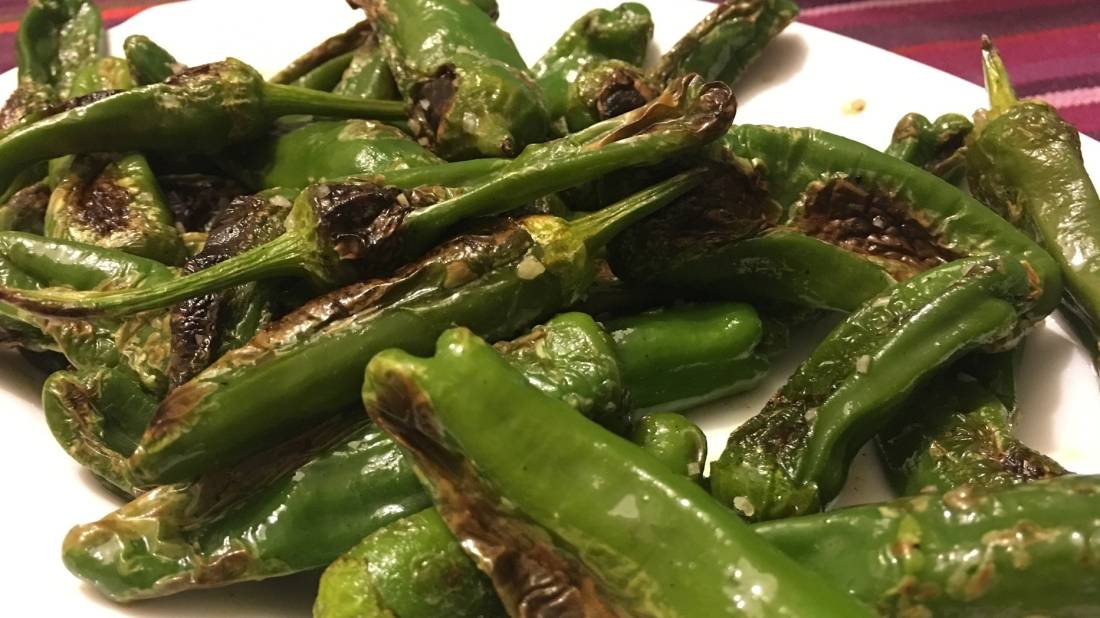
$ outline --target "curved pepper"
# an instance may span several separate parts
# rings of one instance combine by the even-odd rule
[[[172,54],[144,35],[131,35],[125,39],[123,46],[125,56],[131,74],[136,84],[142,86],[162,82],[182,71],[185,67],[177,61]]]
[[[739,0],[725,1],[677,42],[675,46],[664,54],[651,75],[660,86],[687,73],[697,73],[709,80],[717,80],[732,84],[772,39],[776,37],[799,13],[799,6],[791,0]]]
[[[480,157],[516,156],[526,145],[543,141],[549,133],[551,119],[541,94],[509,36],[497,27],[490,17],[475,5],[464,0],[356,0],[376,27],[398,85],[412,115],[410,123],[415,135],[423,140],[439,155],[448,160]]]
[[[685,417],[676,413],[663,412],[646,415],[637,422],[630,437],[633,442],[662,462],[672,471],[681,474],[698,483],[702,481],[703,470],[707,459],[707,445],[705,435],[700,428]]]
[[[384,51],[380,46],[376,34],[372,33],[353,53],[349,64],[341,76],[339,81],[333,89],[333,93],[348,96],[357,96],[369,99],[377,99],[396,100],[401,98]]]
[[[535,615],[547,611],[586,616],[737,616],[749,613],[820,617],[869,615],[867,610],[773,549],[728,511],[713,502],[699,487],[634,446],[531,387],[487,345],[462,328],[441,335],[433,358],[423,359],[395,350],[379,353],[369,363],[362,395],[369,414],[409,453],[413,466],[429,488],[444,521],[492,580],[505,607],[514,615]],[[502,410],[523,410],[521,414],[501,414]]]
[[[820,510],[840,492],[854,454],[896,414],[896,408],[920,381],[966,352],[986,344],[1001,343],[1015,335],[1020,319],[1036,301],[1030,273],[1012,258],[966,258],[937,267],[893,287],[858,310],[832,331],[760,413],[733,431],[721,456],[711,467],[711,494],[752,521],[768,520]]]
[[[59,290],[26,291],[8,288],[0,289],[0,298],[31,311],[47,315],[86,316],[100,314],[126,314],[159,307],[193,296],[258,278],[274,276],[307,276],[328,290],[340,283],[385,274],[430,248],[450,227],[466,219],[507,211],[535,199],[623,168],[653,164],[667,157],[701,147],[726,130],[736,110],[731,90],[722,83],[703,84],[689,76],[643,108],[551,142],[531,146],[485,181],[450,195],[442,187],[426,187],[404,192],[391,185],[406,186],[398,177],[423,178],[417,170],[391,172],[383,179],[392,186],[370,183],[321,184],[309,187],[298,196],[287,222],[287,233],[277,239],[210,268],[151,288],[93,294]],[[452,165],[464,167],[483,163],[465,162]]]
[[[637,3],[629,2],[612,9],[597,9],[590,11],[574,22],[531,69],[545,98],[551,119],[564,118],[569,131],[577,131],[600,121],[639,107],[656,96],[657,90],[648,83],[640,68],[653,32],[653,24],[648,9]]]
[[[369,117],[393,120],[405,118],[401,103],[370,100],[266,83],[254,69],[234,58],[186,70],[163,82],[119,93],[92,95],[90,102],[78,99],[68,103],[74,107],[12,131],[0,139],[0,186],[7,187],[21,171],[33,164],[56,156],[113,150],[126,150],[214,153],[228,145],[259,136],[276,117],[294,114],[312,114],[341,117]]]
[[[1040,101],[1017,101],[1003,65],[990,40],[985,38],[983,44],[986,84],[990,97],[990,110],[977,118],[976,127],[967,144],[968,185],[979,199],[1036,238],[1053,256],[1064,277],[1067,291],[1078,314],[1092,334],[1092,343],[1100,324],[1100,252],[1096,249],[1100,235],[1100,197],[1083,163],[1078,132],[1049,105]],[[1100,350],[1089,350],[1093,360],[1100,358]]]
[[[966,174],[965,162],[966,156],[965,141],[973,129],[971,121],[964,116],[957,114],[944,114],[932,122],[922,115],[913,112],[904,116],[895,127],[891,142],[885,153],[922,168],[956,185],[960,183]]]
[[[353,52],[349,51],[334,57],[317,66],[290,84],[299,87],[313,90],[326,91],[333,91],[350,65],[353,58]]]
[[[759,535],[792,558],[888,616],[930,615],[952,618],[1023,618],[1027,616],[1087,616],[1100,611],[1100,561],[1094,540],[1100,532],[1096,515],[1100,506],[1100,478],[1093,476],[1072,476],[996,490],[966,485],[943,494],[917,496],[879,505],[859,506],[811,516],[781,520],[753,526]]]
[[[373,27],[367,19],[355,24],[343,32],[329,37],[305,53],[294,60],[286,67],[271,77],[269,81],[275,84],[292,84],[323,64],[337,57],[354,51],[373,35]]]

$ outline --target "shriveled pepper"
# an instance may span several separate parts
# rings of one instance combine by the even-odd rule
[[[574,22],[531,69],[545,98],[550,117],[555,120],[563,117],[570,132],[580,130],[600,121],[642,106],[657,94],[657,89],[648,83],[640,68],[653,32],[653,24],[648,9],[638,3],[626,2],[613,9],[593,9]]]
[[[355,24],[343,32],[329,37],[305,53],[294,60],[286,67],[270,78],[271,83],[288,85],[293,83],[326,62],[345,54],[353,52],[363,44],[373,33],[373,27],[367,19]]]
[[[193,296],[258,278],[274,276],[307,276],[323,288],[387,273],[426,250],[453,225],[469,218],[503,212],[545,195],[599,177],[614,170],[660,162],[663,158],[702,147],[722,133],[732,120],[736,107],[729,87],[718,83],[704,84],[688,76],[645,107],[551,142],[531,146],[485,181],[462,191],[450,192],[441,187],[423,187],[410,191],[397,190],[409,180],[423,178],[416,169],[390,174],[381,183],[341,183],[313,185],[299,195],[287,222],[287,233],[276,240],[200,272],[149,288],[90,294],[63,290],[30,291],[0,288],[0,298],[44,315],[126,314],[159,307]],[[472,161],[453,165],[479,167],[485,164]]]
[[[123,46],[126,59],[130,72],[136,84],[142,86],[162,82],[185,69],[185,66],[179,63],[172,54],[146,36],[142,35],[130,35],[124,42]]]
[[[369,413],[406,451],[419,476],[426,483],[444,521],[491,579],[506,609],[513,615],[535,615],[547,611],[586,616],[738,616],[746,613],[800,616],[868,616],[870,611],[770,547],[730,512],[713,502],[697,484],[673,472],[633,444],[602,429],[567,406],[533,389],[488,346],[465,329],[452,329],[439,338],[434,356],[425,360],[393,349],[379,354],[369,363],[362,396]]]
[[[718,80],[732,84],[772,39],[776,37],[799,13],[799,6],[791,0],[725,0],[701,22],[677,42],[675,46],[663,55],[651,76],[660,86],[687,73],[698,73],[708,80]]]
[[[831,332],[762,411],[733,432],[721,457],[711,465],[711,494],[749,520],[760,521],[813,512],[821,509],[839,493],[857,450],[886,425],[902,401],[920,381],[980,345],[1002,343],[1014,336],[1022,316],[1027,315],[1041,292],[1034,288],[1033,274],[1013,258],[965,258],[938,267],[894,286],[855,312]]]
[[[475,5],[464,0],[356,0],[355,4],[363,7],[376,28],[402,95],[409,106],[413,132],[443,158],[450,160],[479,157],[516,156],[529,144],[541,142],[548,136],[551,120],[543,97],[509,36],[496,26],[491,17]]]
[[[38,162],[58,156],[108,150],[124,150],[215,153],[230,144],[260,136],[276,117],[293,114],[311,114],[340,117],[362,117],[389,120],[404,119],[404,110],[399,102],[369,100],[268,83],[251,67],[235,59],[227,60],[186,70],[162,82],[119,93],[94,95],[84,101],[77,99],[68,103],[72,108],[12,131],[0,140],[0,186],[7,187],[22,170]]]
[[[953,184],[958,184],[966,175],[965,161],[966,157],[965,141],[973,129],[973,123],[964,116],[951,113],[942,115],[933,122],[921,114],[911,113],[902,117],[896,126],[890,144],[885,152],[909,163],[921,167]]]
[[[990,98],[990,109],[976,117],[975,129],[966,143],[969,186],[976,196],[1011,222],[1027,231],[1051,253],[1061,270],[1072,304],[1091,332],[1093,343],[1100,326],[1100,251],[1096,248],[1100,235],[1100,198],[1082,160],[1079,133],[1047,103],[1035,100],[1017,100],[1002,62],[991,41],[984,37],[983,48],[986,85]],[[1089,350],[1093,360],[1100,358],[1100,348]]]

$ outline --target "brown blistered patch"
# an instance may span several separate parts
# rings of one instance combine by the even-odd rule
[[[596,98],[596,105],[598,116],[601,120],[618,116],[641,107],[657,96],[657,92],[647,84],[642,76],[633,71],[626,70],[620,67],[615,69],[604,83]]]
[[[429,397],[414,379],[392,370],[376,382],[376,399],[367,406],[369,416],[412,455],[419,473],[429,479],[440,515],[482,571],[488,574],[508,613],[521,618],[626,618],[605,599],[591,574],[576,560],[556,549],[546,533],[517,514],[509,513],[499,497],[486,486],[470,463],[448,447],[434,416],[434,407]]]
[[[216,217],[227,208],[233,199],[245,193],[245,189],[235,181],[225,178],[201,174],[158,175],[158,182],[163,193],[166,205],[173,214],[175,221],[187,231],[209,231]]]
[[[331,247],[339,260],[358,263],[364,275],[388,272],[400,264],[394,262],[400,259],[400,235],[396,233],[413,206],[408,196],[398,188],[380,186],[372,183],[320,185],[313,190],[312,204],[317,220],[317,233],[325,246]]]
[[[102,90],[89,93],[85,95],[74,97],[48,107],[45,112],[45,116],[50,116],[86,106],[125,91],[121,90]]]
[[[76,158],[72,165],[73,176],[66,183],[70,192],[65,196],[66,208],[74,221],[86,229],[93,230],[98,236],[107,236],[126,228],[130,221],[130,211],[131,197],[129,191],[116,183],[114,175],[103,173],[105,169],[115,158],[109,155],[84,155]]]
[[[941,244],[926,224],[910,215],[908,206],[893,196],[865,189],[845,177],[811,183],[802,199],[794,225],[803,233],[847,250],[887,261],[896,265],[891,274],[905,278],[960,257]]]
[[[698,135],[704,140],[716,138],[727,130],[732,123],[738,105],[730,86],[720,82],[703,83],[697,74],[690,74],[675,81],[645,106],[624,115],[624,123],[590,146],[595,148],[631,137],[663,130],[675,121],[680,130],[685,130]]]
[[[432,76],[413,85],[411,91],[411,104],[409,124],[414,135],[425,146],[434,146],[442,121],[451,108],[457,88],[456,82],[458,78],[454,65],[446,64],[439,67]]]
[[[170,326],[171,340],[169,361],[167,371],[170,390],[190,380],[210,363],[216,343],[218,317],[220,312],[222,293],[210,293],[188,298],[174,305],[170,312]]]
[[[44,180],[23,188],[13,194],[4,207],[14,213],[14,218],[10,229],[42,235],[42,223],[47,209],[51,191]]]
[[[1013,443],[1000,454],[999,463],[1002,469],[1015,479],[1021,482],[1055,477],[1065,474],[1065,470],[1051,460],[1031,449],[1019,443]]]
[[[354,25],[344,32],[330,37],[293,61],[278,73],[271,77],[270,82],[278,84],[290,84],[310,71],[327,61],[348,52],[353,51],[365,43],[374,33],[371,20],[362,20]]]

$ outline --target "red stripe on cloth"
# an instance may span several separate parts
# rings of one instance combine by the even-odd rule
[[[104,9],[100,12],[105,22],[109,22],[116,23],[132,16],[160,2],[152,2],[142,5],[135,5]],[[0,34],[9,34],[17,32],[20,23],[20,19],[0,22]]]
[[[1039,2],[1033,0],[971,0],[951,2],[926,2],[896,5],[883,3],[869,4],[866,9],[829,12],[823,11],[816,13],[810,9],[804,17],[804,21],[826,29],[841,31],[858,26],[882,25],[890,23],[949,22],[959,18],[978,15],[998,15],[1020,10],[1041,8],[1054,10],[1065,5],[1092,3],[1093,0],[1045,0]]]

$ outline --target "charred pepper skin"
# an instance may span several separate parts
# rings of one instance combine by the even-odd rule
[[[1079,133],[1049,105],[1040,101],[1017,101],[1004,67],[991,41],[986,38],[983,42],[985,73],[991,106],[984,116],[978,116],[976,129],[968,141],[967,158],[969,185],[976,196],[1011,222],[1023,228],[1040,242],[1057,261],[1073,304],[1095,338],[1100,324],[1100,255],[1095,247],[1100,234],[1100,197],[1082,162]],[[1100,350],[1089,350],[1094,361],[1100,357]]]
[[[896,126],[890,143],[885,153],[922,168],[957,186],[966,176],[966,152],[965,143],[967,138],[973,130],[973,124],[967,117],[957,114],[945,114],[933,121],[919,114],[911,113],[904,116]]]
[[[26,167],[53,157],[101,151],[105,148],[118,151],[128,150],[212,153],[232,144],[259,136],[276,117],[293,114],[315,114],[340,117],[364,117],[385,120],[404,119],[404,110],[399,102],[367,100],[266,83],[255,70],[238,60],[227,60],[186,70],[163,82],[105,96],[98,96],[90,102],[74,101],[75,107],[13,130],[0,140],[0,186],[7,187]]]
[[[599,121],[639,107],[656,95],[656,90],[637,67],[642,64],[653,30],[653,24],[649,12],[643,5],[629,2],[612,9],[596,9],[587,13],[572,24],[531,69],[543,93],[551,119],[564,118],[569,131],[578,131]]]
[[[799,6],[791,0],[726,0],[687,34],[671,49],[663,55],[652,74],[652,78],[659,86],[688,73],[698,73],[708,80],[717,80],[732,84],[761,52],[799,13]]]
[[[963,618],[1022,618],[1026,616],[1089,616],[1100,610],[1097,546],[1089,541],[1098,535],[1096,513],[1100,505],[1100,480],[1095,476],[1070,476],[997,490],[976,486],[964,486],[945,493],[911,497],[879,505],[853,507],[821,514],[754,525],[755,532],[792,558],[878,610],[884,616],[928,615]]]
[[[424,168],[392,171],[378,181],[322,184],[309,187],[299,195],[287,221],[287,233],[277,239],[203,271],[152,288],[103,293],[82,293],[65,290],[26,291],[8,288],[0,289],[3,300],[43,315],[82,316],[107,314],[124,315],[154,308],[234,284],[271,276],[308,277],[318,287],[327,291],[343,283],[392,273],[397,267],[421,255],[458,223],[483,216],[498,214],[619,169],[655,164],[670,156],[700,148],[720,136],[731,123],[736,107],[731,90],[724,83],[705,83],[690,75],[642,108],[554,141],[528,147],[521,156],[500,166],[493,160],[479,160],[447,164],[448,168],[496,169],[495,173],[459,191],[431,185],[411,190],[398,190],[415,179],[434,178],[435,171]]]
[[[182,71],[185,67],[177,61],[173,55],[148,37],[143,35],[130,35],[123,43],[124,52],[130,72],[136,84],[142,86],[162,82]]]
[[[535,390],[489,346],[465,329],[452,329],[439,338],[433,358],[421,359],[393,349],[379,354],[369,363],[362,395],[370,416],[406,450],[418,475],[426,483],[444,521],[492,580],[505,608],[513,615],[536,615],[548,609],[587,616],[738,616],[750,611],[762,615],[819,616],[870,616],[867,609],[777,552],[728,511],[712,501],[698,485],[673,472],[633,444],[599,427],[566,405]],[[523,414],[500,414],[500,410],[523,410]],[[675,529],[676,541],[669,543],[668,531]],[[508,441],[489,438],[507,434]]]
[[[527,145],[545,140],[549,133],[551,119],[541,92],[508,35],[497,27],[487,14],[467,0],[356,0],[378,29],[380,41],[404,99],[409,106],[413,131],[444,159],[453,160],[481,157],[516,156]]]
[[[711,494],[752,522],[815,512],[821,509],[839,493],[855,453],[895,415],[897,406],[921,381],[950,362],[983,345],[1001,343],[1014,337],[1022,315],[1027,314],[1038,292],[1032,286],[1031,274],[1014,258],[966,258],[935,268],[899,284],[865,305],[835,328],[760,413],[732,432],[722,456],[711,465]]]
[[[354,51],[373,35],[373,28],[368,20],[363,20],[353,25],[343,32],[332,36],[326,39],[294,60],[287,66],[271,77],[269,81],[276,84],[289,85],[299,80],[313,70],[332,59]]]
[[[492,338],[502,338],[575,301],[592,279],[592,254],[627,224],[665,204],[697,183],[698,174],[681,175],[605,209],[570,222],[551,216],[537,215],[506,223],[484,233],[460,237],[441,246],[420,260],[401,269],[392,277],[353,285],[314,300],[261,333],[247,345],[224,356],[190,382],[173,391],[163,403],[130,461],[136,476],[144,482],[159,483],[190,479],[208,470],[233,463],[311,425],[353,402],[362,367],[376,352],[394,345],[414,351],[430,351],[434,338],[453,323],[464,323]]]

